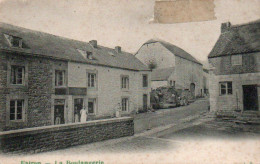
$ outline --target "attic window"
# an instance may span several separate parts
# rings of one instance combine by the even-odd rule
[[[111,52],[107,52],[112,56],[115,57],[115,54]]]
[[[23,44],[22,39],[18,37],[5,34],[5,36],[11,46],[14,47],[23,48]]]
[[[93,56],[93,53],[89,51],[85,51],[83,50],[77,49],[84,58],[92,60],[95,60]]]
[[[93,60],[93,56],[92,52],[87,52],[89,51],[86,52],[87,56],[88,59]]]

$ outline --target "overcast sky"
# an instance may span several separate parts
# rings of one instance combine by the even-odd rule
[[[212,21],[174,24],[157,24],[149,23],[153,16],[154,0],[74,0],[0,0],[0,21],[31,29],[37,30],[82,41],[97,40],[99,44],[109,47],[121,46],[124,51],[135,53],[144,42],[152,38],[158,38],[167,41],[180,47],[188,52],[200,60],[206,60],[207,56],[214,45],[220,33],[220,23],[229,21],[233,24],[238,24],[256,20],[260,18],[260,0],[215,0],[215,15],[217,19]]]

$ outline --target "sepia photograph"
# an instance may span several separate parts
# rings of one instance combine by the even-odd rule
[[[160,164],[260,164],[260,0],[0,0],[0,164]]]

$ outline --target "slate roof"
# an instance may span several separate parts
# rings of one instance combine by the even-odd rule
[[[151,76],[151,80],[154,81],[164,81],[168,80],[168,79],[170,76],[174,71],[174,67],[170,67],[168,68],[156,69],[152,70]]]
[[[4,23],[0,23],[0,49],[3,50],[13,52],[18,52],[29,55],[36,56],[38,55],[51,58],[64,60],[91,64],[119,68],[139,71],[144,70],[150,70],[142,62],[133,55],[129,53],[125,52],[118,53],[113,49],[105,47],[99,45],[95,48],[88,42],[84,42],[66,38],[42,32],[27,29]],[[29,47],[28,49],[24,48],[19,48],[11,47],[8,42],[4,35],[4,34],[8,34],[14,36],[22,38],[24,44]],[[78,50],[79,49],[85,51],[91,51],[95,60],[91,60],[83,56]]]
[[[212,50],[208,56],[208,58],[210,58],[229,55],[238,54],[250,53],[255,52],[259,52],[260,50],[260,18],[259,20],[245,24],[232,26],[232,25],[222,32]]]
[[[151,39],[149,40],[142,45],[153,43],[157,43],[157,42],[159,43],[167,49],[173,54],[180,57],[185,59],[196,63],[202,65],[198,60],[193,57],[193,56],[182,49],[172,44],[162,40],[158,39]]]

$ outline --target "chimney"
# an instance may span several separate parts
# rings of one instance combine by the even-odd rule
[[[229,22],[224,22],[226,23],[222,23],[221,26],[221,33],[225,32],[226,31],[231,27],[231,23]]]
[[[93,40],[89,41],[90,44],[95,48],[97,48],[97,40]]]
[[[117,46],[116,45],[115,50],[117,53],[121,53],[121,47],[119,46]]]

